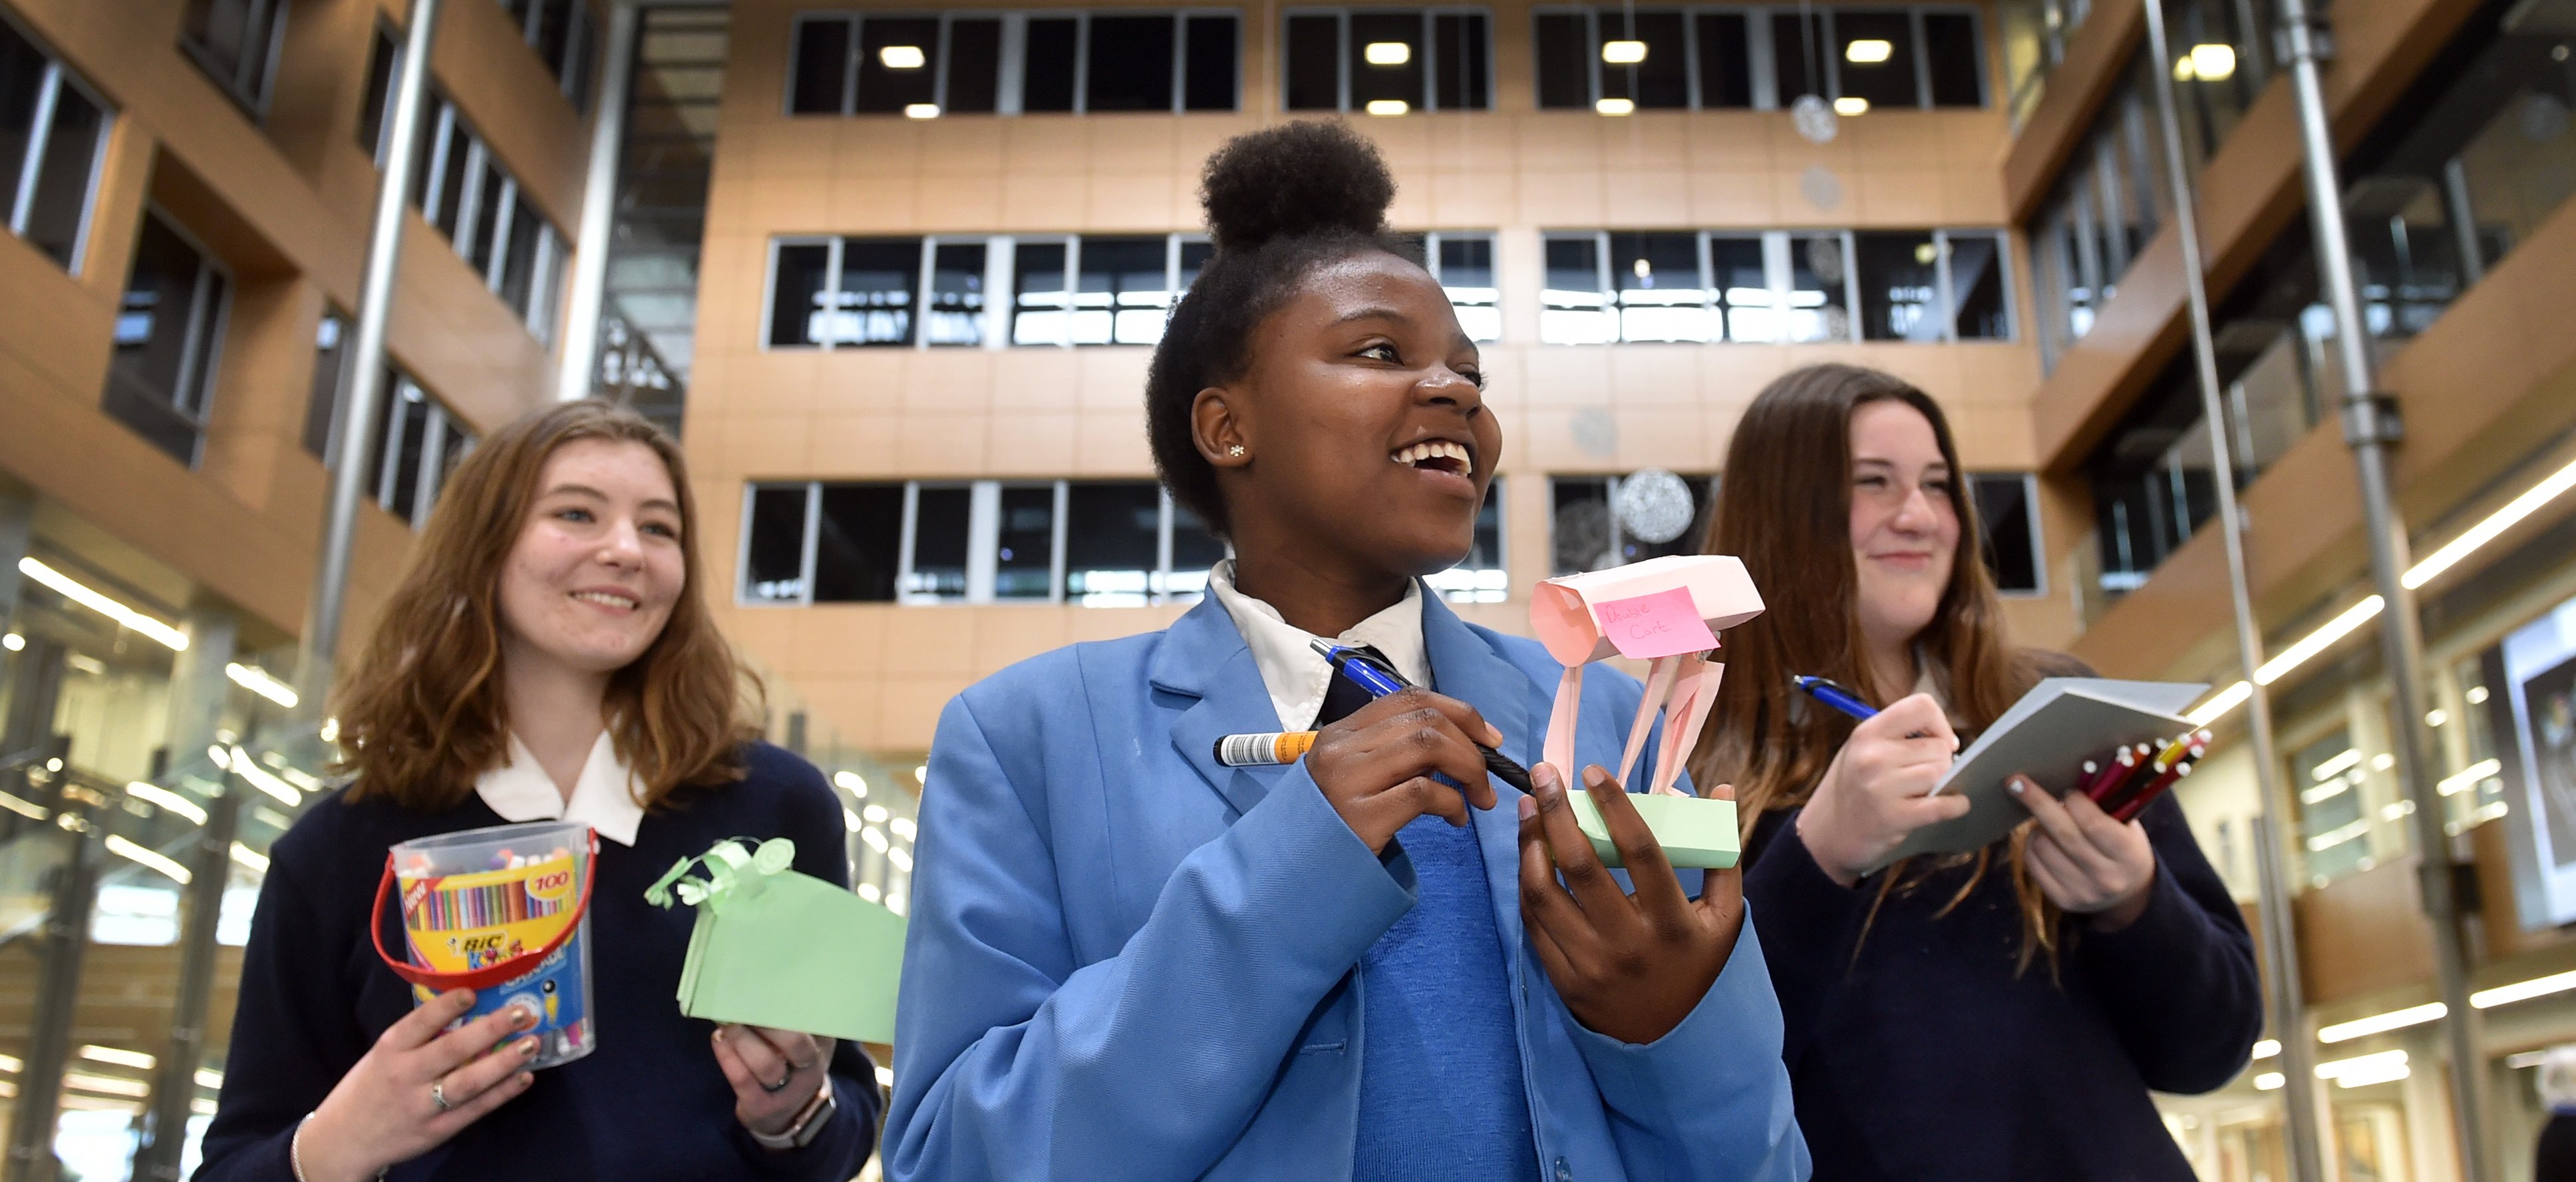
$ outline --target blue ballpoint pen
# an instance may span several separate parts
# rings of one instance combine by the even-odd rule
[[[1821,702],[1857,720],[1868,720],[1879,712],[1837,683],[1825,678],[1800,675],[1793,675],[1792,679],[1796,686]]]
[[[1375,698],[1381,698],[1410,687],[1404,679],[1356,650],[1318,638],[1310,642],[1313,649],[1327,660],[1334,670]],[[1490,774],[1524,793],[1534,792],[1527,770],[1493,748],[1477,743]]]

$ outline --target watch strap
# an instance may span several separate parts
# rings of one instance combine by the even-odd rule
[[[827,1074],[822,1085],[786,1129],[774,1134],[768,1134],[746,1129],[754,1141],[764,1149],[779,1151],[803,1148],[815,1140],[829,1123],[829,1117],[836,1107],[830,1078]]]

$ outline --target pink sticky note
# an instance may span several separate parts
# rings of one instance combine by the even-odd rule
[[[1621,655],[1633,659],[1651,659],[1714,649],[1719,643],[1700,614],[1689,587],[1674,587],[1661,592],[1593,604],[1603,635]]]

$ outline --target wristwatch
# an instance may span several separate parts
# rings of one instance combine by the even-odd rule
[[[766,1134],[746,1128],[753,1141],[766,1150],[781,1151],[803,1148],[813,1142],[829,1124],[829,1119],[836,1106],[828,1074],[817,1093],[804,1107],[786,1129],[776,1134]]]

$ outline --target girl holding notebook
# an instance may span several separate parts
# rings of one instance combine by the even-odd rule
[[[1929,796],[1957,749],[2043,676],[2085,674],[2072,657],[2010,649],[1946,418],[1928,396],[1895,377],[1845,365],[1799,369],[1772,383],[1745,412],[1734,433],[1707,550],[1739,556],[1775,610],[1727,633],[1725,681],[1692,765],[1699,783],[1734,783],[1746,828],[1746,891],[1786,1017],[1785,1055],[1819,1179],[2192,1179],[2192,1172],[2153,1108],[2148,1091],[2203,1092],[2222,1086],[2243,1067],[2263,1021],[2251,942],[2237,907],[2199,850],[2177,802],[2160,796],[2133,822],[2116,822],[2080,794],[2014,777],[2007,788],[2033,815],[2007,838],[1971,855],[1908,859],[1873,873],[1913,830],[1966,810],[1958,795]],[[1858,724],[1791,689],[1793,674],[1832,677],[1883,710]]]
[[[886,1145],[887,1177],[905,1182],[1070,1179],[1456,1180],[1799,1179],[1806,1169],[1779,1054],[1779,1013],[1732,874],[1676,876],[1609,777],[1587,767],[1533,769],[1534,796],[1488,778],[1477,742],[1534,763],[1559,669],[1536,644],[1464,624],[1419,579],[1461,559],[1502,446],[1477,355],[1442,289],[1383,222],[1394,187],[1373,146],[1338,124],[1291,123],[1234,139],[1208,163],[1203,194],[1216,251],[1172,314],[1147,381],[1151,449],[1171,494],[1234,543],[1203,601],[1163,632],[1057,650],[1001,672],[947,704],[927,765]],[[1588,680],[1578,762],[1613,763],[1642,692],[1632,678]],[[1419,689],[1367,701],[1308,647],[1318,637],[1373,649]],[[1293,766],[1225,767],[1212,749],[1221,736],[1319,725],[1318,745]],[[1565,805],[1570,791],[1591,791],[1633,869],[1634,895],[1596,859]]]

